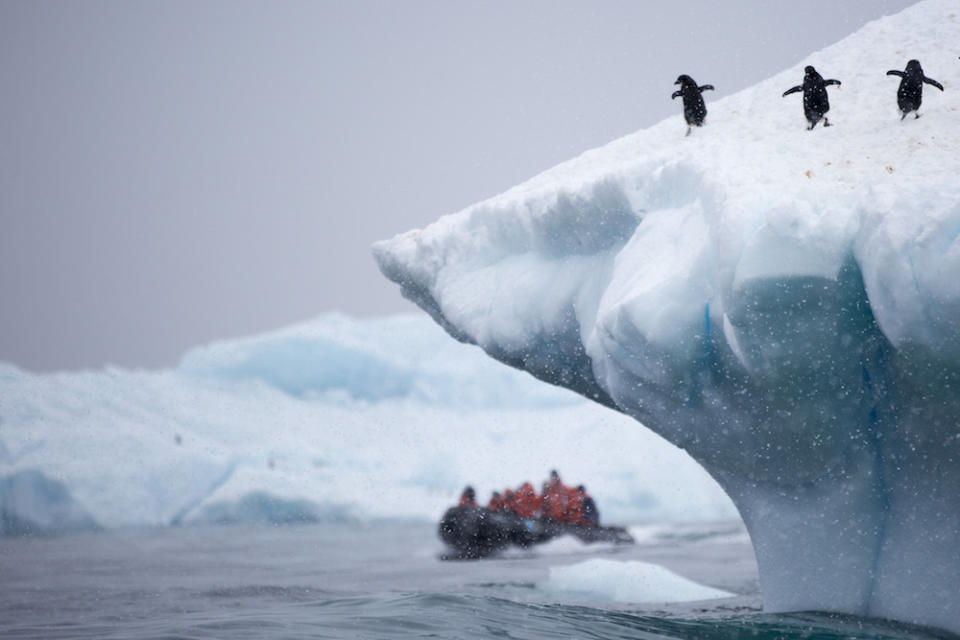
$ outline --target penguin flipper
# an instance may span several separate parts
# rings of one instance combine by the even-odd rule
[[[712,86],[714,85],[707,84],[699,87],[698,86],[698,90],[702,93],[703,91],[710,90],[714,90],[716,89]]]
[[[945,91],[942,85],[938,82],[932,79],[925,76],[923,78],[923,82],[924,82],[933,86],[941,90],[941,91]]]
[[[824,86],[835,85],[840,86],[842,82],[836,79],[829,79],[824,81]]]
[[[682,92],[678,90],[678,91],[673,92],[671,99],[674,99],[678,97],[682,96]]]
[[[905,73],[903,71],[897,70],[890,70],[886,72],[886,75],[895,76],[901,77],[901,78],[905,77]]]
[[[803,89],[802,85],[798,85],[789,89],[782,94],[782,98],[793,93],[796,93],[802,91]]]

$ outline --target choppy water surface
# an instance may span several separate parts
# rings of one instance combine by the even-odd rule
[[[586,546],[565,539],[530,552],[476,562],[445,562],[437,559],[442,550],[431,525],[391,524],[378,526],[327,525],[287,527],[180,528],[29,539],[0,539],[0,636],[7,638],[492,638],[910,638],[948,637],[935,631],[858,618],[809,614],[761,615],[756,569],[747,537],[738,524],[643,528],[636,547]],[[692,580],[738,594],[735,598],[684,604],[628,604],[585,600],[585,596],[544,590],[550,567],[577,563],[599,555],[616,560],[640,560],[660,564]]]

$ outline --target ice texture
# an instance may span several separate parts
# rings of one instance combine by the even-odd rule
[[[51,533],[98,526],[105,528],[251,522],[281,523],[404,520],[436,522],[470,482],[484,501],[492,490],[543,479],[556,466],[570,482],[586,482],[607,522],[735,520],[737,511],[722,490],[689,456],[653,433],[636,430],[631,419],[495,362],[477,348],[453,341],[424,314],[362,319],[332,314],[259,336],[221,341],[189,351],[175,370],[143,371],[116,369],[36,374],[0,364],[0,535]],[[625,450],[609,452],[608,442],[627,443]]]
[[[74,500],[64,483],[48,478],[42,471],[26,470],[0,478],[0,536],[47,534],[97,530],[98,526],[91,516]]]
[[[955,45],[960,28],[960,8],[953,0],[930,0],[874,22],[769,80],[708,105],[707,124],[687,137],[680,115],[566,162],[490,200],[373,246],[381,271],[456,338],[479,345],[493,357],[628,414],[693,455],[730,494],[750,530],[760,568],[764,605],[768,611],[823,610],[893,618],[960,631],[960,243],[960,68]],[[843,86],[830,88],[832,127],[806,131],[800,97],[780,94],[800,81],[808,63]],[[916,57],[946,91],[926,87],[921,118],[901,121],[896,104],[897,79],[883,75]]]
[[[549,579],[538,586],[544,591],[559,593],[585,600],[630,603],[674,603],[732,597],[736,594],[700,584],[677,574],[660,565],[639,561],[618,561],[600,558],[596,558],[571,565],[551,567]]]

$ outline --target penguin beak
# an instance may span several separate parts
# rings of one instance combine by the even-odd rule
[[[677,85],[681,84],[680,80],[679,79],[675,81],[674,84]]]

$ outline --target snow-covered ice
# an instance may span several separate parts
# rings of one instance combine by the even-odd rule
[[[879,616],[960,630],[960,395],[960,92],[960,8],[954,0],[930,0],[875,22],[752,88],[708,104],[707,124],[688,137],[680,115],[568,161],[490,200],[373,246],[381,270],[455,338],[478,345],[495,358],[631,415],[698,459],[731,495],[751,533],[760,569],[765,608],[772,611],[816,609]],[[800,97],[780,95],[801,81],[807,64],[843,85],[829,88],[833,127],[807,131]],[[921,119],[900,120],[895,98],[899,79],[884,75],[915,57],[946,92],[926,87]]]
[[[537,586],[544,591],[560,593],[586,600],[629,603],[674,603],[732,597],[736,594],[700,584],[677,574],[660,565],[641,561],[619,561],[600,558],[594,558],[574,565],[551,567],[549,579]]]
[[[4,364],[0,370],[0,533],[220,522],[367,521],[393,519],[436,522],[469,482],[484,500],[491,490],[544,479],[554,466],[569,480],[588,484],[606,521],[691,521],[736,518],[735,508],[719,487],[689,456],[624,416],[490,360],[479,349],[452,341],[428,317],[407,315],[360,320],[334,314],[265,335],[217,343],[188,352],[177,369],[158,371],[87,371],[37,375]]]

